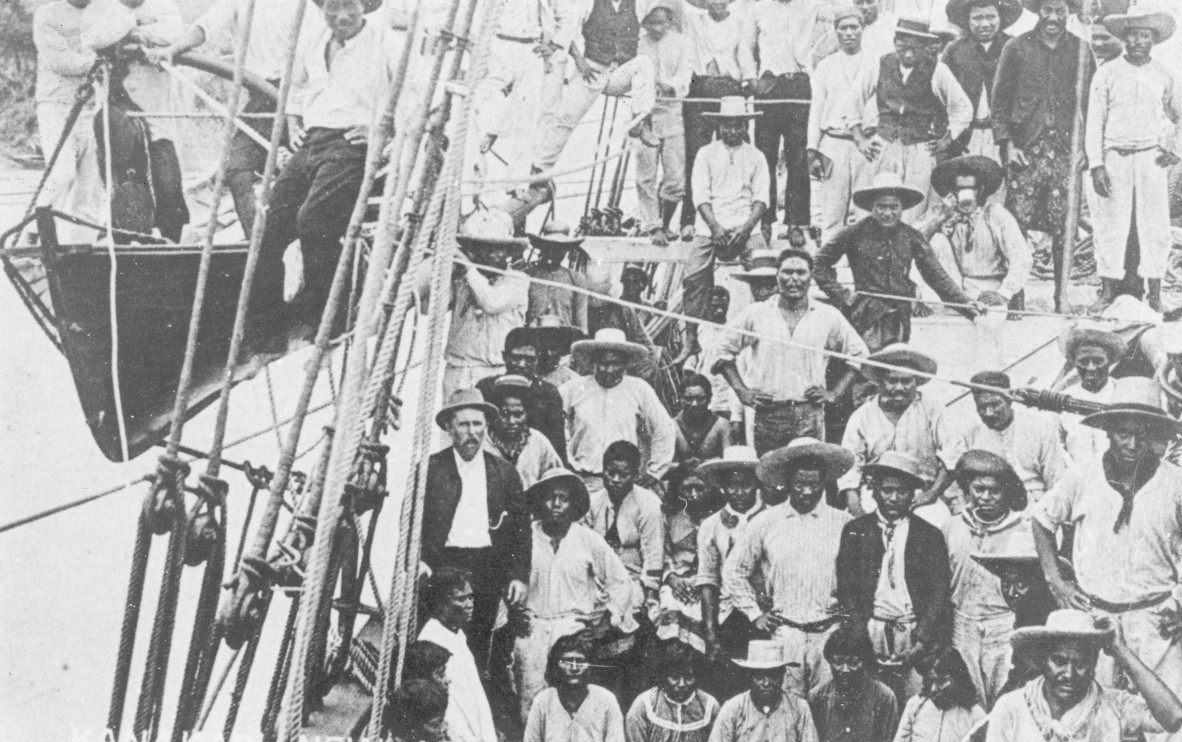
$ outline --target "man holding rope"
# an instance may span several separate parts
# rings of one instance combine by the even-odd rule
[[[915,296],[916,287],[909,277],[912,264],[916,264],[922,277],[943,301],[963,305],[956,310],[971,320],[981,311],[944,270],[922,233],[902,222],[903,211],[924,201],[924,193],[903,184],[899,175],[888,172],[877,175],[871,187],[859,189],[853,196],[855,205],[871,213],[827,243],[817,255],[815,275],[817,284],[843,312],[873,352],[896,342],[907,342],[910,337],[912,308],[910,302],[885,300],[879,296],[862,295],[863,292],[909,299]],[[850,263],[856,290],[851,292],[837,281],[836,264],[845,255]]]

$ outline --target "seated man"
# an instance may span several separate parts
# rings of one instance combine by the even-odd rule
[[[754,640],[748,643],[747,657],[732,659],[734,664],[745,670],[751,689],[723,703],[708,742],[816,742],[817,734],[809,707],[805,700],[783,689],[785,667],[788,663],[780,642],[773,640]]]
[[[1156,738],[1182,730],[1182,704],[1175,692],[1146,666],[1127,645],[1119,627],[1104,620],[1098,623],[1087,613],[1079,610],[1066,609],[1052,612],[1045,626],[1020,628],[1013,637],[1015,655],[1035,655],[1041,668],[1040,676],[1000,698],[989,717],[987,742],[1023,742],[1047,738],[1045,730],[1063,730],[1050,738],[1100,740]],[[1096,666],[1101,648],[1112,657],[1140,695],[1102,686],[1095,681]]]
[[[322,8],[327,28],[305,40],[298,51],[292,75],[292,89],[286,112],[289,140],[296,151],[276,180],[270,197],[251,304],[251,315],[257,323],[261,313],[283,306],[284,251],[298,238],[304,266],[304,289],[298,298],[300,318],[319,318],[331,285],[343,238],[362,182],[369,130],[397,68],[400,43],[397,36],[379,16],[366,17],[364,0],[326,0]],[[281,338],[269,338],[271,347],[260,350],[273,350]]]
[[[750,121],[759,116],[742,97],[731,96],[722,98],[719,112],[702,114],[718,122],[718,138],[697,153],[691,178],[698,218],[698,225],[683,279],[684,312],[694,318],[707,319],[710,292],[714,285],[715,259],[731,260],[741,254],[750,255],[751,251],[768,247],[762,231],[757,229],[766,213],[770,179],[767,158],[750,143],[747,132]],[[696,322],[687,326],[686,346],[694,353],[698,347]]]
[[[864,627],[853,624],[845,624],[829,636],[824,647],[824,655],[832,670],[833,679],[812,693],[809,700],[820,742],[892,742],[899,717],[898,703],[893,692],[885,685],[872,677],[875,660],[872,644]]]

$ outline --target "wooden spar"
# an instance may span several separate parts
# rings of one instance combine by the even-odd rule
[[[1083,148],[1083,105],[1086,92],[1085,77],[1088,57],[1091,53],[1090,47],[1086,40],[1079,39],[1076,69],[1075,92],[1075,108],[1072,126],[1070,149],[1071,175],[1068,181],[1067,204],[1062,249],[1062,271],[1058,278],[1056,311],[1062,311],[1069,287],[1079,223],[1080,191],[1082,184],[1082,174],[1077,167]],[[1065,34],[1071,33],[1065,30]]]

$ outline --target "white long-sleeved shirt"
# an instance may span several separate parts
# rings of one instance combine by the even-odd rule
[[[770,177],[766,159],[752,144],[745,142],[734,148],[728,147],[720,138],[703,147],[696,156],[691,178],[696,209],[702,203],[710,203],[716,220],[725,229],[738,228],[750,218],[753,203],[766,201]],[[699,213],[697,220],[699,233],[709,234],[709,228]]]
[[[851,55],[839,50],[819,62],[811,78],[812,102],[809,112],[807,148],[818,149],[824,132],[847,135],[864,120],[866,105],[873,105],[878,68],[876,60],[864,51]]]
[[[524,275],[516,272],[490,279],[475,269],[469,269],[463,279],[456,280],[455,299],[449,336],[445,356],[448,365],[461,367],[476,366],[498,366],[503,363],[502,354],[504,341],[510,330],[525,325],[529,285]]]
[[[1157,147],[1176,153],[1182,152],[1182,90],[1171,71],[1154,59],[1141,66],[1130,64],[1124,56],[1100,66],[1093,77],[1088,105],[1085,133],[1085,150],[1091,167],[1102,165],[1105,151],[1112,149],[1145,149]]]
[[[332,32],[326,26],[302,42],[293,69],[292,86],[286,114],[302,116],[304,128],[348,129],[355,127],[368,127],[384,105],[384,99],[399,59],[402,35],[385,24],[377,14],[366,19],[365,26],[336,52],[330,70],[326,61],[328,45],[332,42]]]
[[[247,46],[244,63],[246,70],[272,82],[279,80],[285,67],[285,53],[295,18],[295,6],[288,0],[254,0],[254,11],[249,42]],[[213,43],[222,48],[232,48],[246,19],[248,0],[217,0],[194,24],[203,31],[207,44]],[[325,26],[322,14],[310,6],[305,13],[300,33],[302,42],[323,31]]]
[[[854,453],[856,462],[849,472],[838,480],[840,489],[859,489],[862,479],[862,466],[872,462],[885,451],[896,450],[909,454],[919,460],[925,481],[930,483],[935,480],[941,463],[949,471],[953,470],[957,462],[956,455],[959,436],[943,405],[930,401],[917,391],[916,397],[895,423],[882,410],[877,396],[870,398],[850,416],[842,441],[842,447]]]
[[[966,220],[960,221],[945,230],[961,275],[966,278],[989,279],[1002,279],[997,293],[1007,300],[1023,289],[1033,265],[1033,252],[1015,217],[1000,204],[987,203]]]
[[[732,3],[728,17],[716,22],[705,10],[683,3],[687,28],[686,32],[693,54],[692,65],[694,74],[701,76],[727,76],[737,79],[744,77],[739,62],[739,50],[742,37],[744,11]]]
[[[531,572],[527,604],[532,617],[539,620],[574,619],[585,625],[598,619],[606,612],[610,613],[612,623],[626,632],[635,631],[632,579],[622,561],[599,534],[581,523],[574,523],[555,548],[553,541],[545,532],[538,521],[532,524]]]
[[[973,104],[948,66],[942,62],[937,62],[932,77],[931,87],[932,91],[945,107],[947,113],[949,134],[953,140],[966,130],[973,120]],[[865,130],[877,128],[879,113],[877,105],[867,105],[865,109],[866,117],[862,124]],[[879,76],[879,68],[882,60],[878,59],[875,66],[874,77],[876,86]],[[903,70],[904,81],[912,72],[912,70]]]
[[[897,16],[892,12],[881,11],[873,24],[864,27],[862,41],[862,50],[874,60],[879,60],[883,56],[895,51],[894,40],[898,24]]]
[[[756,78],[766,74],[779,75],[811,71],[817,61],[826,56],[833,48],[832,16],[827,6],[815,0],[766,0],[754,4],[745,18],[739,50],[739,62],[744,78]]]
[[[647,471],[659,479],[672,463],[675,447],[676,432],[674,423],[650,385],[641,379],[626,374],[620,384],[609,389],[601,386],[592,376],[575,378],[561,387],[567,431],[568,459],[573,469],[583,473],[602,473],[603,453],[612,442],[623,440],[633,443],[649,455]]]

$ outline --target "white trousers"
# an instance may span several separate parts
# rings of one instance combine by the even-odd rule
[[[1094,201],[1093,230],[1098,275],[1104,278],[1119,279],[1124,277],[1125,252],[1133,215],[1135,214],[1140,251],[1140,262],[1138,273],[1142,278],[1159,279],[1165,276],[1171,243],[1168,195],[1168,170],[1155,163],[1160,151],[1153,149],[1126,155],[1110,150],[1105,152],[1104,161],[1112,186],[1109,198],[1096,196]]]
[[[535,44],[518,41],[510,41],[494,36],[490,42],[487,74],[476,86],[473,99],[478,138],[490,133],[499,135],[515,128],[516,120],[523,117],[514,117],[512,122],[506,115],[510,101],[518,98],[523,86],[532,83],[535,89],[540,85],[543,61],[534,51]]]
[[[927,211],[933,200],[933,196],[930,189],[931,175],[934,165],[934,158],[927,148],[927,143],[904,145],[900,139],[894,142],[884,142],[884,148],[874,163],[873,174],[893,172],[899,175],[905,185],[925,194],[925,200],[914,207],[905,211],[903,215],[903,222],[913,226]]]
[[[868,184],[872,165],[859,151],[854,141],[823,135],[818,150],[832,161],[832,169],[829,177],[819,182],[820,202],[820,220],[822,244],[828,243],[846,224],[851,208],[860,212],[852,203],[853,192]]]
[[[650,147],[642,143],[634,147],[636,162],[637,212],[640,226],[643,231],[662,226],[661,219],[660,202],[680,203],[684,195],[685,185],[685,141],[683,132],[670,136],[661,137],[658,147]]]
[[[93,125],[94,108],[88,107],[83,110],[65,141],[37,202],[39,206],[47,206],[68,214],[102,225],[102,202],[104,187],[98,168],[97,151]],[[46,159],[50,158],[63,134],[71,104],[39,103],[36,109],[40,142]],[[94,231],[58,221],[58,239],[64,243],[94,240]]]
[[[563,88],[556,115],[543,121],[533,166],[544,172],[555,166],[575,128],[602,93],[616,97],[630,92],[631,121],[651,113],[656,100],[655,69],[651,59],[645,56],[638,56],[620,66],[608,66],[589,61],[587,63],[595,72],[590,82],[576,71]]]

